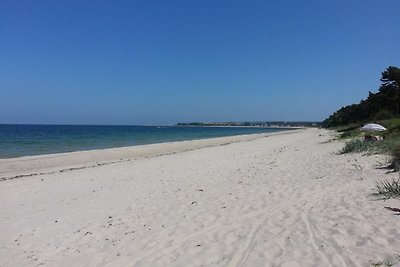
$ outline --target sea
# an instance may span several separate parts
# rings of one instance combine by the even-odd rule
[[[26,156],[59,153],[88,150],[120,147],[169,142],[201,139],[219,137],[239,135],[276,132],[289,129],[279,128],[251,127],[216,127],[194,126],[117,126],[95,125],[20,125],[0,124],[0,158],[12,158]]]

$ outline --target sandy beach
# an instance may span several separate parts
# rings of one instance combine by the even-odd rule
[[[387,158],[381,155],[337,154],[344,142],[333,141],[334,132],[320,129],[308,129],[261,135],[251,135],[152,145],[0,160],[0,266],[247,266],[370,266],[374,262],[386,260],[396,263],[396,254],[400,254],[400,217],[383,207],[388,206],[400,208],[400,200],[378,200],[373,195],[377,181],[397,178],[399,175],[378,167],[386,164]]]

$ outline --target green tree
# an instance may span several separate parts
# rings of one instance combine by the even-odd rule
[[[344,125],[352,123],[362,123],[379,118],[393,116],[400,116],[400,69],[390,65],[386,70],[382,72],[381,81],[382,83],[377,93],[370,92],[366,100],[361,100],[360,103],[343,107],[334,113],[322,123],[324,127],[332,127]]]

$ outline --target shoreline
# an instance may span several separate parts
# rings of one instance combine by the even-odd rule
[[[250,134],[260,134],[281,131],[293,130],[295,128],[269,127],[209,127],[167,126],[128,126],[96,125],[16,125],[0,124],[0,139],[2,143],[0,147],[0,159],[9,159],[45,155],[114,148],[155,144],[162,143],[196,140]],[[14,132],[18,133],[14,136]]]
[[[87,150],[49,154],[47,154],[0,159],[0,181],[16,178],[36,175],[42,173],[52,173],[69,169],[79,169],[98,166],[145,157],[149,157],[182,152],[209,147],[223,145],[238,142],[245,142],[260,138],[277,135],[294,133],[305,129],[287,129],[289,130],[270,133],[250,134],[237,135],[220,137],[157,143],[141,145],[119,147]]]

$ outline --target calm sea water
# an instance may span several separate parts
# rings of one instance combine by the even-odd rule
[[[280,131],[283,129],[269,128],[239,127],[208,127],[140,126],[95,126],[73,125],[0,125],[0,158],[8,158],[24,156],[67,152],[96,149],[138,145],[176,141],[200,139],[227,136],[258,133],[268,133]]]

